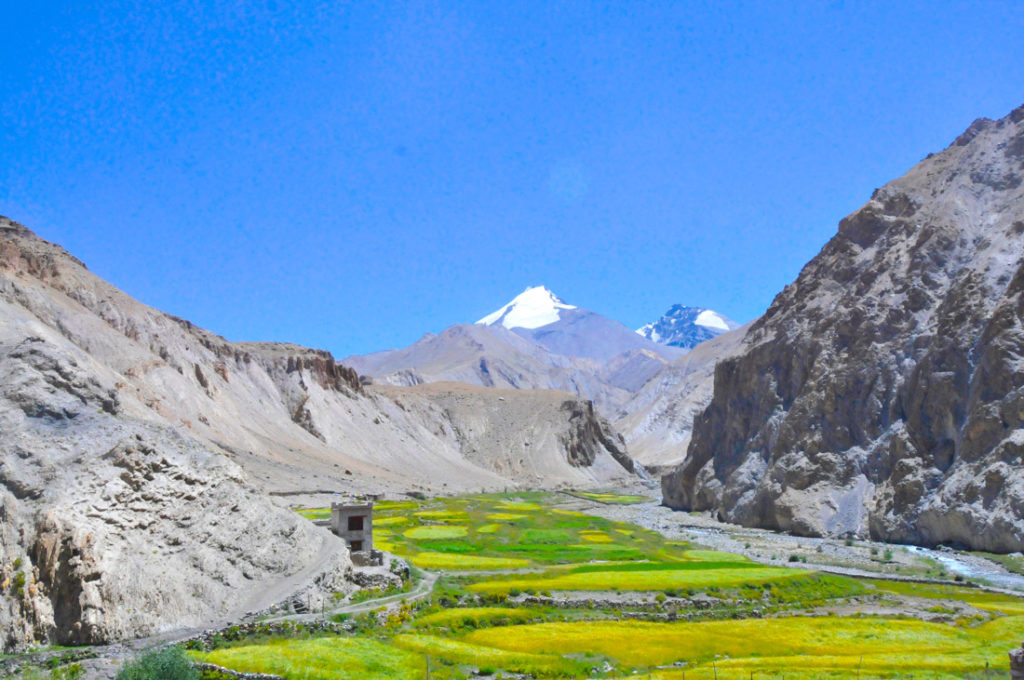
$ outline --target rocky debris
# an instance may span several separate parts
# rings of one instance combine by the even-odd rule
[[[350,580],[361,588],[366,589],[375,589],[386,590],[390,588],[396,588],[401,586],[403,582],[400,576],[383,570],[369,571],[371,570],[356,570],[350,575]]]
[[[1024,106],[1000,121],[978,120],[947,150],[928,157],[904,176],[877,190],[865,207],[841,221],[838,233],[749,330],[742,353],[717,364],[713,400],[696,422],[686,460],[662,481],[665,503],[677,509],[712,510],[727,521],[812,535],[852,535],[927,545],[945,543],[1001,553],[1024,549],[1024,335],[1024,193],[1019,179],[1024,169]]]
[[[55,668],[66,666],[98,657],[94,650],[86,648],[71,650],[49,650],[41,652],[21,654],[8,657],[0,657],[0,677],[13,677],[29,669],[42,667]]]

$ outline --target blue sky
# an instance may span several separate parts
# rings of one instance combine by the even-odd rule
[[[91,270],[145,302],[236,340],[279,340],[326,348],[340,356],[409,344],[428,331],[480,318],[530,285],[544,283],[569,302],[639,327],[675,303],[710,306],[742,322],[756,317],[835,232],[838,220],[864,203],[873,190],[949,143],[976,117],[1001,117],[1024,101],[1024,14],[1016,2],[357,3],[268,1],[245,3],[6,3],[0,34],[0,211],[85,260]]]

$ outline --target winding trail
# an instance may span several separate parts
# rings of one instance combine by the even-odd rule
[[[321,612],[312,612],[304,614],[291,614],[261,619],[261,622],[271,623],[281,621],[308,622],[327,618],[341,614],[359,614],[398,604],[413,602],[423,599],[431,593],[438,578],[438,573],[422,571],[423,576],[411,590],[353,604],[343,605]]]

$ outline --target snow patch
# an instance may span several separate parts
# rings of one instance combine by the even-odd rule
[[[576,309],[576,307],[563,302],[544,286],[529,287],[509,303],[498,310],[478,320],[475,324],[482,325],[494,325],[498,323],[509,329],[516,328],[536,329],[557,322],[560,318],[560,310]]]
[[[724,331],[730,330],[730,328],[725,320],[718,314],[711,310],[704,310],[696,318],[694,323],[701,326],[718,329]]]

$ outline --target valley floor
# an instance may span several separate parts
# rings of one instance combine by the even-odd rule
[[[414,577],[401,586],[345,597],[321,613],[265,617],[246,626],[200,637],[186,644],[193,659],[240,671],[267,673],[291,680],[426,678],[643,677],[670,679],[809,678],[966,678],[1005,677],[1009,651],[1024,639],[1024,599],[1009,591],[1024,584],[1018,560],[1002,558],[1010,570],[984,557],[871,543],[799,538],[719,524],[703,516],[668,511],[640,490],[633,492],[513,493],[380,502],[375,509],[374,532],[377,546],[412,563]],[[310,519],[325,515],[328,509],[308,508],[301,512]],[[984,589],[967,585],[982,578],[1000,588]]]

